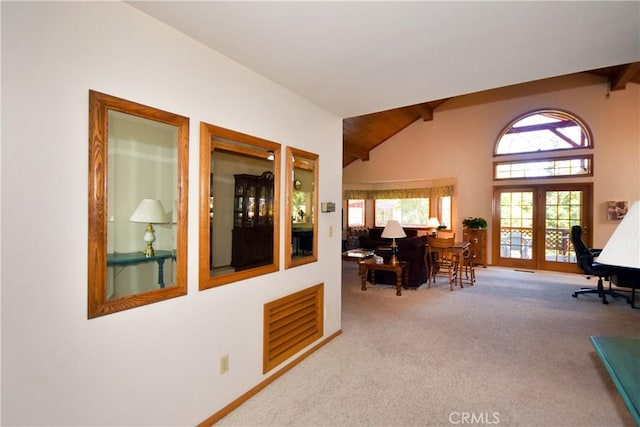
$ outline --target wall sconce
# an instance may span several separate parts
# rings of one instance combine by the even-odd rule
[[[275,153],[273,151],[269,150],[268,152],[267,150],[267,160],[272,161],[275,159]]]

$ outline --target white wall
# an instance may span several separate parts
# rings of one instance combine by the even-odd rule
[[[489,220],[492,216],[493,160],[494,144],[501,130],[512,120],[523,113],[539,108],[558,108],[570,111],[585,121],[592,131],[594,140],[594,176],[577,180],[594,183],[594,246],[602,248],[618,223],[606,220],[606,201],[611,200],[640,200],[640,85],[628,84],[626,90],[613,92],[607,97],[607,85],[599,78],[582,74],[579,78],[564,77],[455,98],[436,109],[433,121],[417,121],[372,151],[368,162],[356,161],[343,170],[344,188],[382,186],[400,188],[404,185],[415,186],[416,181],[427,182],[454,177],[456,181],[452,208],[454,229],[461,236],[463,218],[480,216]],[[553,179],[556,184],[567,179]]]
[[[198,224],[199,122],[204,121],[320,154],[320,201],[339,201],[341,197],[341,120],[121,2],[2,2],[2,425],[195,425],[262,381],[262,304],[320,282],[325,282],[325,300],[329,308],[325,326],[326,336],[340,330],[340,233],[329,236],[329,227],[340,228],[340,212],[319,214],[319,262],[204,291],[198,292]],[[87,252],[88,90],[92,89],[190,117],[189,180],[188,295],[87,321]],[[219,357],[225,353],[230,355],[230,372],[218,375]]]

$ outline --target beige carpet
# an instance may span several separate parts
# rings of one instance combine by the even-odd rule
[[[343,333],[219,422],[221,426],[428,426],[474,425],[538,426],[635,426],[634,422],[588,340],[593,335],[640,336],[640,313],[621,300],[611,299],[610,305],[602,305],[595,295],[572,298],[570,293],[577,288],[597,284],[579,275],[542,272],[523,272],[500,268],[477,269],[477,285],[451,291],[443,278],[430,290],[425,286],[397,297],[393,288],[385,285],[369,286],[366,292],[361,291],[355,262],[343,262]]]

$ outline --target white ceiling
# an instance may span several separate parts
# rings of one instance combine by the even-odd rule
[[[549,77],[627,63],[640,61],[640,1],[624,2],[598,1],[516,2],[352,1],[332,2],[320,1],[260,2],[228,1],[130,1],[129,4],[343,118]]]

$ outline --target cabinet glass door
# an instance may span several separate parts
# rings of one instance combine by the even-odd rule
[[[254,225],[254,221],[257,220],[256,211],[256,187],[252,185],[248,187],[247,196],[247,225],[251,226]]]
[[[234,225],[236,226],[240,226],[242,225],[243,217],[243,208],[244,198],[241,196],[237,197],[236,198],[236,203],[234,211]]]
[[[267,204],[266,195],[267,191],[265,187],[261,185],[259,198],[258,217],[258,224],[262,225],[267,223]]]

